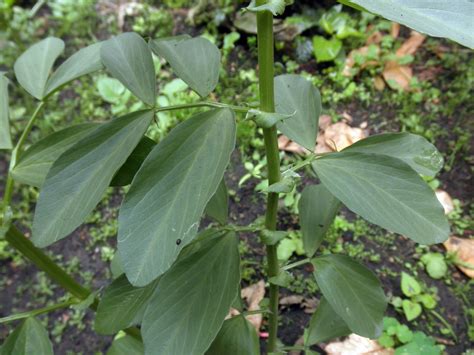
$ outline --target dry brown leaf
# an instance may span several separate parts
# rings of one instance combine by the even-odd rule
[[[367,137],[366,133],[363,129],[355,127],[351,127],[344,122],[337,122],[326,129],[324,133],[324,141],[327,147],[332,150],[335,151],[335,150],[339,151],[362,139]]]
[[[413,76],[411,67],[405,65],[403,66],[399,65],[396,61],[390,61],[386,63],[385,68],[383,72],[383,77],[390,87],[395,88],[399,87],[404,90],[408,90],[410,85],[411,80]],[[397,85],[393,85],[394,82]]]
[[[382,77],[380,76],[376,76],[374,79],[374,87],[379,91],[383,91],[385,88],[385,83]]]
[[[302,304],[304,297],[300,295],[289,295],[291,296],[286,296],[281,298],[279,302],[280,305],[283,306],[288,306],[298,304]]]
[[[322,132],[321,131],[318,135],[316,144],[315,153],[318,154],[328,153],[333,151],[330,147],[326,145],[324,133]]]
[[[412,31],[410,36],[402,45],[396,52],[396,56],[402,57],[406,55],[414,55],[418,49],[424,41],[426,37],[420,33],[415,31]]]
[[[386,349],[381,346],[377,341],[354,334],[350,334],[344,341],[338,342],[333,342],[328,344],[324,349],[328,355],[393,355],[395,350],[391,349]]]
[[[457,237],[451,236],[448,240],[443,243],[448,252],[456,253],[458,259],[464,263],[470,265],[474,268],[474,239],[459,238]],[[470,278],[474,278],[474,269],[462,266],[463,265],[455,264],[459,269]]]
[[[311,298],[309,299],[305,299],[302,303],[303,308],[304,306],[304,312],[308,314],[311,314],[315,312],[319,303],[317,299],[315,298]]]
[[[323,131],[332,123],[332,119],[331,116],[327,115],[321,115],[319,119],[319,129]]]
[[[355,56],[358,55],[366,56],[368,54],[369,50],[369,46],[367,45],[351,51],[347,57],[345,61],[345,64],[342,73],[345,77],[346,76],[350,77],[358,73],[354,73],[353,74],[352,69],[355,63]],[[372,61],[368,61],[363,64],[359,69],[362,70],[367,67],[373,66],[377,66],[380,62],[373,60]],[[379,54],[380,48],[376,45],[377,55]]]
[[[290,152],[303,155],[307,154],[307,151],[302,147],[296,143],[292,141],[287,137],[283,135],[280,135],[278,139],[278,146],[279,150],[287,151]]]
[[[265,296],[265,280],[261,280],[257,283],[249,286],[241,290],[241,297],[246,300],[248,306],[248,310],[251,311],[259,310],[260,308],[259,304]],[[259,332],[261,326],[263,317],[261,313],[257,314],[247,315],[246,318]]]
[[[452,199],[449,194],[446,191],[439,189],[435,191],[436,196],[439,202],[440,202],[444,209],[445,214],[448,214],[454,210],[453,200]]]
[[[390,34],[393,38],[397,38],[399,34],[400,30],[400,24],[396,23],[397,22],[392,22],[391,27]]]

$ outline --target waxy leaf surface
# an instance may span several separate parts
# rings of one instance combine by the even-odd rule
[[[206,355],[220,355],[224,354],[229,355],[260,355],[260,345],[258,336],[255,327],[243,316],[235,316],[225,321],[217,336],[214,340],[210,348],[206,351]]]
[[[98,306],[95,322],[95,330],[101,334],[113,334],[130,326],[140,323],[146,306],[159,280],[157,280],[144,287],[133,287],[123,274],[116,279],[106,288]]]
[[[180,256],[176,263],[161,277],[146,309],[142,325],[142,333],[146,354],[202,354],[207,350],[218,333],[221,327],[238,290],[240,278],[239,269],[238,241],[234,233],[229,233],[223,236],[207,238],[197,241],[190,245],[191,249]]]
[[[389,156],[373,154],[341,152],[327,155],[316,160],[313,165],[324,186],[338,199],[354,212],[371,222],[389,230],[406,236],[421,244],[431,244],[443,242],[449,235],[449,226],[442,207],[431,188],[424,182],[422,178],[403,161]]]
[[[0,72],[0,150],[5,149],[12,149],[12,144],[10,132],[9,117],[9,102],[8,87],[9,81],[4,72]]]
[[[17,79],[20,84],[26,91],[39,100],[42,100],[46,95],[46,86],[49,75],[55,61],[64,49],[64,43],[61,39],[53,37],[48,37],[27,49],[17,60],[14,65],[14,71]]]
[[[27,318],[11,333],[5,341],[0,349],[0,355],[29,355],[34,354],[49,355],[53,355],[53,348],[47,332],[41,322],[34,318]]]
[[[137,173],[120,209],[119,218],[118,249],[123,266],[129,280],[134,286],[144,286],[168,270],[184,246],[188,244],[195,237],[201,217],[207,204],[216,191],[221,180],[235,144],[235,118],[233,112],[227,109],[218,109],[209,111],[196,115],[174,128],[167,137],[158,144],[148,156]]]
[[[70,57],[58,67],[48,80],[46,86],[46,90],[45,95],[49,95],[67,83],[84,75],[94,72],[103,68],[100,56],[100,49],[103,42],[100,42],[81,49]]]
[[[305,340],[305,345],[307,346],[312,345],[339,337],[347,335],[351,333],[351,331],[341,317],[333,310],[331,306],[324,297],[322,297],[316,311],[312,316],[309,325],[307,334]]]
[[[446,1],[442,0],[352,0],[350,2],[358,5],[373,13],[380,15],[390,20],[404,25],[431,36],[448,38],[472,49],[474,46],[474,22],[472,19],[474,11],[474,2],[471,0]]]
[[[81,224],[102,198],[115,173],[124,163],[144,134],[154,115],[153,111],[146,110],[129,114],[113,120],[99,127],[62,154],[53,164],[42,187],[36,208],[33,224],[33,242],[40,247],[48,246],[56,241],[65,237]]]
[[[320,185],[308,186],[303,190],[299,204],[300,224],[303,237],[303,243],[306,254],[310,257],[313,256],[323,240],[337,213],[340,207],[340,203],[321,183]]]
[[[424,138],[415,134],[405,133],[387,133],[368,137],[357,142],[344,149],[345,152],[351,152],[370,153],[386,155],[402,160],[406,163],[413,169],[422,175],[433,176],[443,167],[443,158],[434,145],[430,143]]]
[[[104,42],[101,47],[101,58],[102,62],[109,72],[135,95],[146,104],[150,106],[155,106],[156,90],[156,75],[151,52],[143,38],[135,33],[123,33]]]
[[[208,96],[215,88],[219,79],[220,64],[221,56],[217,47],[207,39],[199,37],[195,38],[191,38],[188,36],[179,36],[177,37],[166,38],[150,41],[150,47],[155,54],[163,58],[169,63],[176,75],[180,78],[202,97]]]
[[[94,123],[85,123],[66,128],[62,130],[55,132],[34,144],[25,151],[21,156],[19,160],[11,172],[13,177],[16,181],[37,187],[41,187],[53,163],[66,151],[80,140],[99,127],[100,124]]]
[[[346,256],[342,255],[327,255],[311,259],[315,268],[314,275],[323,295],[331,307],[344,321],[352,332],[365,337],[374,338],[379,336],[383,327],[383,316],[387,305],[387,301],[379,281],[376,277],[370,270]]]
[[[227,223],[228,217],[228,193],[224,178],[218,186],[217,190],[208,203],[205,209],[205,213],[209,216],[214,219],[218,222],[223,225]]]
[[[286,74],[275,77],[274,81],[275,87],[275,102],[276,112],[282,114],[289,115],[289,117],[278,123],[277,128],[288,137],[308,150],[313,151],[316,143],[316,139],[318,131],[318,124],[321,111],[321,100],[319,92],[310,82],[301,76],[290,74]]]

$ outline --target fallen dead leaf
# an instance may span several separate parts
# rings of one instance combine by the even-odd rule
[[[303,147],[292,141],[287,137],[283,135],[280,135],[278,139],[278,146],[279,150],[287,151],[290,152],[303,155],[308,153],[307,152]]]
[[[355,58],[357,55],[366,56],[369,52],[369,46],[367,45],[351,51],[347,57],[345,63],[342,73],[345,76],[351,77],[359,72],[359,71],[371,66],[376,66],[380,63],[375,60],[367,61],[361,65],[358,71],[353,72],[352,68],[354,67],[355,63]],[[380,47],[376,46],[376,53],[378,57],[380,51]]]
[[[415,31],[412,31],[409,38],[408,38],[396,52],[396,55],[400,57],[407,55],[414,55],[418,49],[424,41],[426,37],[420,33]]]
[[[349,126],[346,122],[338,122],[331,125],[324,131],[324,141],[327,146],[333,151],[339,151],[362,139],[367,137],[367,133],[363,129]]]
[[[383,77],[387,83],[391,88],[396,89],[400,88],[406,91],[409,89],[411,80],[413,76],[412,68],[406,65],[402,66],[394,61],[390,61],[386,63],[383,73]]]
[[[338,342],[333,342],[328,344],[324,349],[328,355],[393,355],[395,350],[391,349],[386,349],[381,346],[377,341],[354,334],[350,334],[344,341]]]
[[[304,297],[299,295],[289,295],[291,296],[286,296],[280,299],[279,304],[281,306],[288,306],[297,304],[301,305],[304,299]]]
[[[367,46],[368,45],[373,44],[378,44],[382,41],[383,37],[382,33],[380,31],[376,31],[369,35],[366,41]]]
[[[456,266],[465,274],[470,278],[474,278],[474,239],[459,238],[457,237],[451,236],[448,240],[443,243],[448,252],[455,253],[460,261],[466,265],[466,266],[460,265],[456,263]],[[471,267],[466,267],[468,265]]]
[[[261,280],[257,283],[249,286],[241,290],[241,297],[246,300],[248,307],[248,311],[254,311],[260,309],[259,303],[261,302],[265,295],[265,280]],[[259,332],[261,326],[263,317],[261,313],[257,314],[247,315],[246,318]]]
[[[225,318],[226,320],[231,318],[240,314],[240,313],[237,309],[231,308],[229,311],[229,312]]]
[[[303,309],[304,307],[304,312],[308,314],[311,314],[315,312],[319,303],[317,299],[315,298],[308,298],[310,299],[305,299],[302,303]]]
[[[321,115],[319,119],[319,129],[323,131],[332,123],[332,119],[331,116],[327,115]]]
[[[453,200],[452,199],[449,194],[446,191],[439,189],[435,191],[436,196],[439,202],[440,202],[444,209],[445,214],[448,214],[454,210]]]

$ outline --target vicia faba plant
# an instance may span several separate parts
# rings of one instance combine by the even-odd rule
[[[352,332],[373,339],[381,334],[387,301],[379,281],[369,269],[345,255],[321,255],[318,251],[328,229],[342,205],[371,222],[423,244],[441,243],[449,236],[449,226],[440,203],[420,175],[434,176],[442,166],[442,158],[434,146],[421,137],[406,133],[390,133],[369,137],[341,151],[327,154],[314,154],[321,104],[319,91],[308,80],[296,75],[274,76],[272,16],[282,14],[286,4],[283,0],[252,1],[247,9],[257,15],[260,107],[236,106],[205,100],[218,84],[221,57],[218,48],[206,39],[184,36],[146,40],[134,33],[125,33],[82,49],[53,70],[54,63],[65,47],[61,39],[50,37],[32,46],[18,58],[13,69],[18,83],[39,102],[15,146],[11,143],[8,125],[8,80],[4,72],[0,77],[0,148],[12,150],[2,209],[2,237],[71,294],[71,301],[3,318],[2,322],[24,319],[3,343],[1,354],[52,354],[52,346],[42,325],[34,316],[77,303],[96,311],[95,328],[99,334],[127,334],[116,338],[109,350],[109,354],[259,354],[260,346],[256,332],[243,315],[240,296],[238,233],[244,231],[258,234],[267,251],[267,272],[270,294],[268,308],[258,311],[268,316],[269,337],[266,349],[269,353],[284,352],[277,345],[279,287],[286,287],[291,276],[287,270],[307,263],[314,264],[314,276],[323,296],[305,334],[303,349],[309,352],[313,344]],[[129,186],[118,215],[117,253],[113,261],[115,278],[100,295],[81,286],[39,249],[65,238],[78,227],[97,205],[108,186]],[[117,79],[141,101],[143,109],[103,123],[84,123],[58,131],[25,149],[29,134],[50,96],[76,78],[103,69]],[[228,195],[223,177],[235,144],[236,126],[240,120],[252,120],[262,128],[267,156],[267,204],[264,222],[245,226],[227,223]],[[355,0],[350,3],[433,35],[446,36],[472,47],[472,35],[463,24],[473,6],[469,0],[459,0],[456,6],[440,0],[430,2],[430,9],[423,9],[423,1]],[[287,232],[276,230],[278,198],[298,184],[298,169],[311,165],[321,184],[304,187],[299,205],[301,230],[307,258],[292,264],[280,265],[275,248]],[[156,79],[152,53],[167,61],[176,75],[204,100],[186,105],[161,107],[156,104]],[[14,182],[37,186],[40,191],[33,222],[31,242],[14,226],[12,198]],[[192,108],[201,107],[202,111],[176,126],[167,137],[157,143],[145,135],[157,112]],[[278,130],[308,150],[308,158],[281,172],[277,140]],[[205,213],[217,221],[208,229],[199,231],[200,220]],[[432,8],[455,7],[456,19]],[[241,314],[225,320],[231,306],[240,310]]]

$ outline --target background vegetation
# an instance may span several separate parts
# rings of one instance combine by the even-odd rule
[[[452,197],[452,210],[449,214],[453,235],[472,241],[472,189],[470,181],[472,170],[472,130],[474,63],[472,51],[446,40],[421,37],[378,17],[338,6],[335,1],[296,1],[275,24],[277,34],[276,73],[302,73],[320,89],[324,104],[320,149],[339,148],[362,135],[402,130],[422,135],[436,145],[443,154],[446,163],[438,177],[430,181],[431,187],[445,191]],[[222,102],[257,101],[256,42],[254,23],[238,9],[247,1],[231,0],[207,1],[167,0],[159,1],[51,0],[37,2],[5,0],[0,4],[0,71],[7,70],[11,79],[14,60],[30,45],[48,36],[57,36],[66,41],[66,57],[87,45],[125,31],[134,31],[153,38],[186,33],[203,36],[216,43],[223,53],[224,67],[215,96]],[[344,210],[334,222],[323,248],[335,254],[344,250],[373,269],[383,282],[390,304],[384,332],[379,342],[382,346],[400,348],[408,354],[422,346],[452,354],[468,353],[474,339],[474,320],[472,280],[458,269],[460,259],[441,246],[423,247],[405,239],[397,238]],[[48,248],[54,258],[86,285],[99,292],[110,280],[117,228],[116,216],[124,190],[111,187],[107,196],[75,235]],[[61,128],[87,121],[104,121],[142,106],[118,81],[100,72],[76,81],[49,101],[34,129],[31,143]],[[64,291],[53,284],[4,242],[0,240],[0,316],[57,303],[65,299]],[[239,150],[235,151],[226,180],[232,196],[231,218],[239,223],[249,223],[262,215],[262,200],[254,199],[252,192],[264,188],[253,179],[265,173],[263,140],[252,123],[238,125]],[[105,352],[112,338],[97,335],[90,329],[94,314],[79,307],[56,311],[40,318],[47,325],[59,354],[79,353],[87,343],[88,354]],[[283,313],[280,340],[289,346],[297,342],[320,296],[316,283],[302,275],[313,270],[296,271],[280,302]],[[299,190],[284,195],[279,217],[279,226],[295,230],[279,246],[279,259],[297,259],[302,252],[298,221],[293,216],[299,200]],[[179,79],[174,79],[167,65],[155,57],[161,105],[172,105],[197,101],[198,97]],[[18,86],[10,85],[10,101],[13,133],[22,126],[34,107],[33,99]],[[192,111],[162,113],[148,135],[158,141]],[[15,219],[29,222],[39,190],[24,186],[16,199],[20,204]],[[244,286],[254,285],[253,290],[262,290],[258,283],[265,271],[257,264],[246,262],[241,264]],[[241,253],[260,261],[264,254],[251,234],[243,234],[240,243]],[[301,160],[297,147],[281,139],[283,166]],[[0,153],[0,179],[4,179],[7,166],[6,156]],[[5,339],[14,324],[0,326],[0,339]],[[315,180],[308,170],[302,179]],[[265,338],[264,322],[259,329]]]

